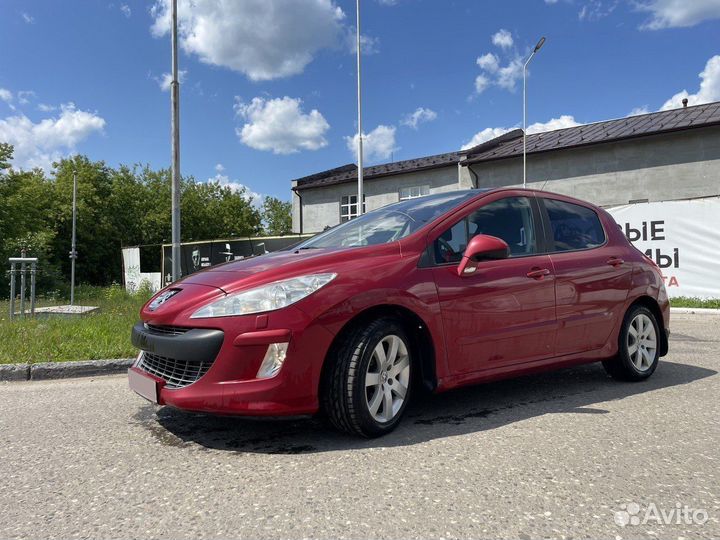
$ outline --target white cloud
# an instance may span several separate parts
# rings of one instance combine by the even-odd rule
[[[544,123],[540,122],[534,123],[527,127],[527,133],[530,134],[566,128],[581,125],[576,121],[572,115],[561,115],[560,117],[552,119]],[[465,150],[500,136],[516,128],[494,127],[496,128],[486,128],[474,135],[472,139],[462,146],[461,150]]]
[[[30,90],[17,91],[18,103],[22,105],[26,105],[31,102],[29,101],[36,96],[35,92]]]
[[[488,71],[492,73],[496,72],[499,68],[499,59],[495,54],[491,53],[487,53],[477,58],[476,62],[479,67],[483,70]]]
[[[682,27],[691,27],[704,21],[720,18],[720,0],[643,0],[636,3],[636,9],[650,13],[650,18],[641,25],[642,29],[656,30],[665,28]]]
[[[597,21],[610,15],[618,6],[620,0],[587,0],[578,13],[578,19],[582,21]]]
[[[242,196],[256,208],[261,208],[265,195],[259,193],[254,191],[246,185],[241,183],[236,180],[231,180],[228,175],[223,174],[225,167],[219,163],[215,167],[216,173],[214,176],[207,179],[207,183],[216,183],[223,187],[229,187],[233,192],[242,193]]]
[[[30,169],[38,166],[49,171],[53,162],[73,151],[76,145],[95,133],[103,132],[105,120],[97,114],[76,109],[75,104],[69,103],[61,106],[60,116],[44,119],[36,123],[32,122],[27,116],[20,114],[0,120],[0,141],[8,142],[14,146],[14,156],[13,165],[18,168]]]
[[[481,94],[492,82],[489,78],[481,74],[476,77],[475,82],[475,90],[477,94]]]
[[[545,0],[545,3],[548,4],[554,4],[558,2],[558,0]]]
[[[523,72],[523,62],[519,57],[515,57],[505,66],[498,68],[497,75],[496,84],[501,87],[510,91],[514,91],[516,87],[516,83],[522,78]]]
[[[393,153],[399,149],[396,145],[395,137],[396,131],[396,126],[378,125],[375,129],[370,132],[363,135],[363,157],[369,162],[376,162],[386,160],[391,157]],[[345,138],[348,149],[353,153],[356,162],[358,158],[357,154],[358,136],[356,133],[354,136],[346,136]]]
[[[126,4],[121,4],[119,8],[122,13],[126,18],[130,18],[132,14],[131,8]]]
[[[242,142],[251,148],[272,152],[276,154],[289,154],[304,150],[317,150],[328,145],[324,135],[330,126],[320,112],[314,109],[307,114],[302,111],[301,100],[288,97],[269,99],[255,97],[248,105],[236,96],[234,108],[237,115],[247,121],[242,128],[236,128],[236,133]]]
[[[152,78],[159,84],[161,91],[170,91],[172,80],[172,75],[168,72],[164,72],[161,76]],[[188,70],[178,70],[178,77],[179,83],[184,83],[187,77]]]
[[[397,5],[398,1],[399,0],[377,0],[379,4],[388,6],[392,6]]]
[[[665,102],[660,110],[667,110],[682,107],[682,98],[688,98],[688,105],[697,105],[720,100],[720,55],[715,55],[708,60],[703,71],[699,75],[701,80],[699,89],[696,93],[691,94],[686,90],[677,93]]]
[[[35,21],[34,17],[25,12],[23,12],[22,11],[21,16],[25,23],[29,24],[33,24]]]
[[[628,115],[629,116],[635,116],[640,115],[647,114],[650,112],[648,106],[646,105],[642,105],[644,106],[633,108]]]
[[[580,125],[582,123],[577,122],[572,115],[562,115],[558,118],[554,118],[544,123],[539,122],[531,124],[527,128],[527,133],[530,134],[563,129]]]
[[[511,33],[507,30],[501,29],[494,34],[491,39],[494,45],[504,49],[507,49],[513,46],[514,42]]]
[[[379,38],[361,34],[360,37],[361,50],[364,55],[370,55],[378,53],[380,49],[380,42]],[[356,54],[357,50],[357,43],[356,30],[354,26],[350,26],[346,30],[345,38],[348,51],[353,54]]]
[[[4,88],[0,88],[0,100],[1,100],[7,103],[11,103],[13,100],[13,95],[11,91]]]
[[[495,138],[500,136],[510,131],[510,128],[504,128],[499,127],[495,128],[486,128],[479,132],[474,135],[470,141],[469,141],[461,147],[462,151],[468,149]]]
[[[317,52],[325,48],[336,46],[342,35],[344,12],[331,0],[245,0],[241,1],[193,0],[180,0],[178,9],[180,44],[187,53],[195,55],[204,63],[226,67],[245,74],[253,81],[269,80],[299,74],[310,63]],[[154,20],[151,30],[155,36],[164,36],[170,32],[170,19],[169,0],[157,0],[150,12]]]
[[[500,57],[496,54],[489,52],[476,58],[476,63],[482,73],[475,78],[475,93],[480,94],[492,85],[511,91],[515,91],[518,80],[522,78],[523,66],[523,60],[517,53],[504,50],[512,48],[513,44],[512,35],[506,30],[502,29],[491,37],[492,43],[503,50],[504,66]]]
[[[57,110],[58,107],[51,105],[43,103],[39,103],[41,104],[38,104],[37,109],[43,112],[51,112]]]
[[[432,121],[437,118],[437,113],[429,108],[418,107],[413,113],[407,114],[401,122],[401,124],[412,128],[417,129],[420,124]]]

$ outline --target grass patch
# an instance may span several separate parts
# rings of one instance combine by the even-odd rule
[[[697,308],[703,308],[720,309],[720,299],[705,299],[685,297],[670,298],[670,303],[672,307]]]
[[[139,310],[152,293],[146,290],[133,295],[127,293],[120,285],[107,287],[80,286],[76,288],[76,304],[100,306],[99,312],[80,317],[67,318],[9,319],[9,301],[0,302],[0,364],[88,360],[133,357],[137,351],[130,343],[130,332],[133,325],[139,318]],[[43,306],[68,304],[69,300],[61,298],[39,298],[36,305]]]

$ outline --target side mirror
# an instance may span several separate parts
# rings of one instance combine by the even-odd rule
[[[477,263],[484,260],[496,260],[508,258],[510,254],[510,249],[507,243],[502,239],[492,236],[480,234],[473,237],[468,244],[457,270],[460,277],[473,275],[477,269]]]

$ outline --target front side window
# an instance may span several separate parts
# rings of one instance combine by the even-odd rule
[[[522,256],[537,253],[537,237],[534,224],[532,209],[529,199],[525,197],[511,197],[495,201],[483,206],[461,221],[457,223],[438,237],[434,244],[434,254],[436,263],[440,264],[449,263],[456,263],[461,260],[469,239],[479,234],[494,236],[503,239],[510,248],[511,256]]]
[[[424,185],[420,186],[405,187],[400,189],[400,200],[406,200],[420,197],[428,195],[430,189],[429,185]]]
[[[553,251],[564,251],[588,249],[600,246],[605,242],[605,233],[598,216],[592,209],[579,205],[552,199],[543,199],[549,217],[553,238]]]
[[[340,217],[341,223],[348,221],[358,216],[357,195],[351,195],[349,196],[344,196],[341,198],[340,211]],[[365,197],[363,194],[363,213],[366,208]]]

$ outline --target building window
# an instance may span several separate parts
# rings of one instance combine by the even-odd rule
[[[412,199],[427,195],[429,194],[429,185],[424,185],[420,186],[416,186],[401,188],[400,193],[400,200],[405,200]]]
[[[357,195],[352,195],[348,196],[342,196],[340,207],[340,219],[341,223],[349,220],[358,216]],[[366,212],[366,199],[364,194],[363,197],[363,212]]]

